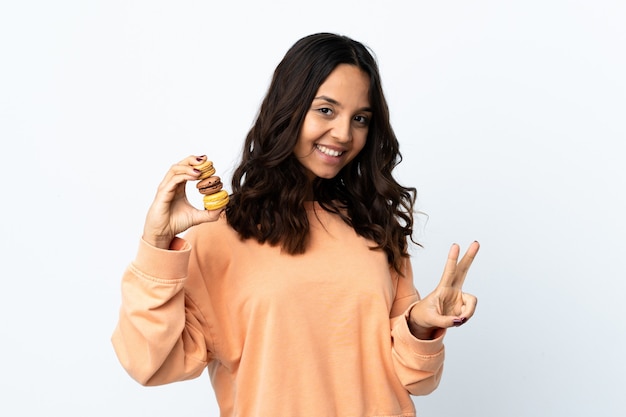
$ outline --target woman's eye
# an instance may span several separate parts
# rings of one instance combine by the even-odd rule
[[[332,110],[329,108],[322,108],[318,109],[318,111],[323,114],[328,115],[332,114]]]
[[[367,116],[359,115],[360,116],[355,116],[354,120],[364,125],[368,125],[369,123],[369,119]]]

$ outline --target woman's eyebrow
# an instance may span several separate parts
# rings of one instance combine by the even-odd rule
[[[322,96],[315,97],[314,100],[323,100],[336,105],[340,106],[340,104],[338,101],[327,96],[322,95]]]
[[[324,95],[316,97],[315,96],[314,100],[323,100],[331,104],[336,105],[340,107],[344,107],[338,101],[334,99]],[[367,106],[366,107],[360,108],[359,111],[361,111],[372,112],[372,111],[371,107]]]

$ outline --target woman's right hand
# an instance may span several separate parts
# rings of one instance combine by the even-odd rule
[[[180,233],[197,224],[217,220],[222,210],[200,210],[191,205],[187,199],[185,190],[186,182],[197,180],[201,172],[193,168],[206,160],[206,156],[189,156],[171,167],[159,186],[155,198],[148,211],[144,227],[143,238],[147,243],[159,248],[168,249],[173,239]]]

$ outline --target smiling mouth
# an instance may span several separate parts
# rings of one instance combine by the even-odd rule
[[[316,145],[316,149],[323,153],[324,154],[333,157],[337,157],[341,156],[344,152],[330,149],[322,145]]]

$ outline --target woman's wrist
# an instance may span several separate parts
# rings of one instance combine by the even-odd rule
[[[409,311],[407,315],[406,314],[409,330],[414,337],[421,340],[432,340],[437,338],[441,336],[444,329],[438,327],[424,326],[419,324],[415,317],[416,313],[416,308],[415,304]]]
[[[420,326],[416,324],[409,318],[408,323],[409,329],[412,335],[418,339],[423,340],[432,340],[436,338],[437,331],[440,329],[436,328],[428,328]]]
[[[150,245],[159,249],[163,249],[166,250],[170,249],[170,247],[174,239],[167,237],[160,237],[148,236],[144,234],[142,237],[143,240]]]

